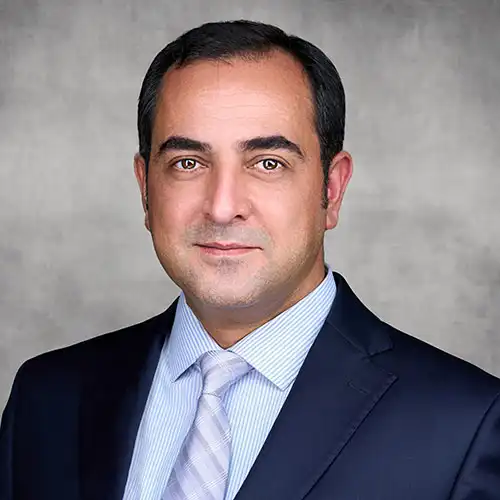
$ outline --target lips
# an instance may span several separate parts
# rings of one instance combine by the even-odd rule
[[[249,249],[258,248],[245,244],[229,242],[227,243],[213,242],[198,244],[198,246],[207,248],[211,248],[221,250],[226,250]]]
[[[196,245],[199,249],[202,255],[211,260],[211,259],[223,257],[228,258],[234,257],[235,258],[240,258],[250,254],[259,249],[258,247],[250,246],[246,244],[231,242],[207,242],[209,243],[198,244]]]

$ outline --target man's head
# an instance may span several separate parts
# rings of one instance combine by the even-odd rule
[[[146,214],[146,225],[151,232],[158,257],[168,274],[184,290],[193,307],[243,308],[255,305],[279,309],[309,292],[323,277],[323,231],[336,226],[341,200],[351,173],[351,157],[343,151],[345,105],[343,88],[335,67],[318,48],[275,27],[246,21],[207,24],[186,33],[163,49],[152,62],[143,83],[139,100],[138,122],[140,149],[134,163]]]

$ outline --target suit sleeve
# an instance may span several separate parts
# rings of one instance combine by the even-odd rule
[[[14,381],[12,389],[6,406],[3,412],[0,427],[0,500],[13,500],[13,461],[14,439],[14,428],[16,408],[18,402],[19,384],[21,369],[20,369]]]
[[[500,500],[500,393],[495,399],[485,414],[473,440],[463,463],[453,490],[450,500]]]

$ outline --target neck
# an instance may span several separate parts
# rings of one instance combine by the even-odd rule
[[[205,329],[220,346],[225,349],[231,347],[250,333],[271,320],[297,303],[315,289],[325,278],[325,268],[323,262],[320,268],[309,274],[307,278],[297,287],[286,287],[295,291],[291,294],[272,298],[266,297],[257,303],[245,307],[229,308],[231,307],[218,308],[201,303],[194,298],[186,296],[186,302],[200,321]]]

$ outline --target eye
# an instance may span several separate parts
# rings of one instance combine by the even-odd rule
[[[197,160],[190,158],[184,158],[174,163],[174,167],[178,169],[179,170],[188,171],[196,169],[199,165],[199,163]]]
[[[270,172],[268,171],[273,171],[284,167],[283,163],[275,159],[271,158],[266,158],[256,163],[256,165],[261,165],[264,170]]]

